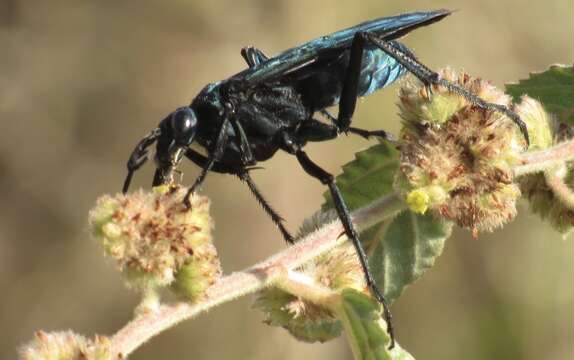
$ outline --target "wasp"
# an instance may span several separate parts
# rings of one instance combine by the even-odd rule
[[[383,305],[392,348],[394,344],[393,326],[388,306],[369,269],[366,255],[352,221],[349,210],[332,175],[312,160],[304,150],[306,143],[332,140],[343,134],[354,134],[365,138],[376,137],[391,140],[392,136],[383,130],[372,131],[351,126],[357,100],[389,85],[409,72],[413,74],[427,85],[440,84],[457,93],[483,108],[503,112],[517,123],[527,140],[526,125],[516,114],[503,106],[486,102],[457,85],[440,78],[438,74],[422,64],[406,46],[396,40],[413,30],[439,21],[452,13],[448,9],[425,12],[415,12],[375,19],[313,40],[270,57],[255,47],[244,47],[240,52],[248,67],[227,79],[209,84],[202,89],[189,105],[178,108],[160,121],[159,125],[139,142],[132,153],[127,164],[128,173],[122,190],[127,193],[133,174],[147,161],[149,146],[156,144],[154,186],[170,183],[176,167],[184,157],[199,166],[202,170],[184,198],[189,206],[189,197],[202,183],[210,171],[236,176],[244,182],[287,241],[292,244],[293,238],[284,226],[282,217],[270,206],[249,175],[249,171],[281,150],[295,156],[305,172],[328,187],[345,233],[354,245],[372,295]],[[196,143],[206,151],[206,156],[190,147]],[[337,115],[333,116],[325,109],[338,105]],[[317,119],[318,113],[323,119]]]

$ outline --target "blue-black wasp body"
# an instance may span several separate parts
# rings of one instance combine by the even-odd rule
[[[136,146],[128,162],[128,173],[123,190],[127,192],[133,173],[147,160],[147,148],[156,142],[156,171],[153,182],[154,186],[172,182],[172,171],[184,156],[201,167],[202,171],[186,196],[186,204],[190,194],[201,184],[209,171],[236,175],[245,183],[288,242],[293,242],[292,237],[282,224],[283,219],[272,209],[256,187],[249,174],[250,170],[260,162],[270,159],[279,150],[294,154],[305,172],[328,186],[345,233],[353,243],[364,271],[367,283],[374,297],[383,304],[390,335],[393,340],[391,317],[382,294],[375,283],[368,268],[366,256],[351,220],[351,216],[332,175],[313,162],[302,149],[307,142],[332,140],[342,133],[356,134],[367,138],[371,136],[389,138],[384,130],[370,131],[350,126],[358,97],[367,95],[392,83],[409,71],[428,85],[438,82],[481,106],[516,115],[505,108],[489,104],[460,88],[439,78],[438,74],[423,66],[406,47],[395,40],[415,29],[439,21],[451,13],[447,9],[427,12],[417,12],[376,19],[311,41],[269,58],[256,48],[246,47],[240,52],[249,67],[227,79],[207,85],[194,99],[190,105],[179,108],[170,114]],[[205,149],[207,155],[203,155],[189,146],[195,142]],[[338,104],[337,116],[330,115],[325,109]],[[320,122],[315,116],[318,112],[329,120]],[[518,118],[516,122],[524,129],[522,121]]]
[[[175,161],[186,154],[182,151],[194,141],[210,152],[225,119],[231,120],[225,131],[227,139],[225,149],[216,163],[222,167],[233,169],[269,159],[283,145],[279,134],[286,132],[302,146],[308,141],[320,141],[332,139],[340,132],[335,125],[325,126],[312,118],[315,113],[331,106],[339,104],[351,52],[351,44],[356,33],[369,31],[389,39],[394,39],[413,29],[440,20],[450,12],[442,11],[412,13],[377,19],[319,38],[289,50],[269,59],[259,50],[252,48],[243,49],[242,54],[250,67],[228,79],[206,85],[188,106],[178,109],[166,117],[159,125],[162,135],[158,136],[156,159],[158,168],[153,185],[169,182]],[[394,58],[375,46],[367,45],[363,52],[356,93],[351,97],[364,96],[390,84],[407,72]],[[186,133],[181,142],[173,141],[179,132]],[[180,128],[187,121],[193,126]]]

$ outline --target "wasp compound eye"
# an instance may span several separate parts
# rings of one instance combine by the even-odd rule
[[[188,107],[182,107],[173,112],[171,118],[171,127],[173,134],[173,138],[177,144],[186,146],[191,144],[195,135],[197,123],[197,118],[194,112]]]

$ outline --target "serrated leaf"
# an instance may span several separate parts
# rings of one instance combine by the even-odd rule
[[[377,283],[382,289],[387,300],[391,302],[398,298],[407,286],[421,277],[425,271],[433,266],[437,257],[442,253],[445,241],[451,235],[452,224],[438,220],[431,214],[421,215],[407,211],[400,213],[387,227],[377,226],[379,232],[372,235],[378,236],[377,247],[372,251],[372,255],[369,260],[371,270]],[[363,240],[373,242],[372,238]]]
[[[392,220],[380,223],[360,233],[361,241],[369,254],[370,269],[388,301],[391,302],[401,294],[405,287],[422,276],[425,271],[433,265],[435,260],[442,252],[445,240],[450,236],[452,225],[436,219],[431,215],[417,215],[409,211],[405,211]],[[388,144],[381,143],[356,154],[356,159],[343,166],[343,173],[337,177],[336,181],[348,206],[352,209],[367,205],[373,201],[392,192],[395,173],[398,169],[398,152]],[[328,200],[323,206],[324,209],[333,207],[329,194],[325,195]]]
[[[574,126],[574,67],[563,65],[553,65],[548,70],[537,73],[531,73],[528,79],[520,80],[518,84],[506,84],[506,92],[513,96],[514,100],[518,102],[521,96],[525,94],[542,102],[546,110],[557,115],[560,121]]]
[[[390,342],[390,338],[386,331],[386,324],[381,315],[382,311],[381,306],[372,300],[367,296],[354,290],[349,289],[343,291],[341,295],[341,303],[338,314],[343,324],[346,335],[353,351],[354,356],[356,360],[414,360],[414,358],[397,344],[392,350],[388,349]]]
[[[386,143],[380,143],[355,154],[355,159],[343,166],[343,173],[336,177],[336,181],[337,185],[341,191],[348,206],[352,210],[365,205],[376,199],[388,194],[392,191],[394,175],[398,168],[398,151]],[[328,209],[333,208],[332,198],[328,191],[324,194],[326,201],[322,209]]]

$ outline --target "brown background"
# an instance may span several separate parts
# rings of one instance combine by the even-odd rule
[[[188,103],[204,84],[227,77],[245,67],[238,53],[242,46],[253,44],[272,54],[306,40],[372,18],[415,10],[445,8],[460,10],[445,21],[415,32],[405,40],[430,67],[457,66],[502,85],[553,63],[573,62],[574,6],[571,0],[401,1],[364,0],[360,1],[183,1],[0,0],[0,280],[0,359],[14,358],[16,346],[31,338],[34,330],[72,329],[85,334],[111,334],[129,319],[138,298],[124,287],[121,279],[87,234],[86,215],[98,195],[119,190],[125,174],[124,163],[135,142],[173,108]],[[467,232],[456,231],[434,269],[393,305],[399,342],[419,359],[566,359],[574,356],[574,242],[565,242],[527,211],[522,203],[519,218],[503,230],[473,241]],[[262,315],[249,309],[251,299],[242,299],[162,334],[133,355],[133,359],[345,359],[352,357],[342,338],[324,345],[295,342],[284,330],[262,325]],[[210,175],[203,191],[213,199],[217,243],[226,272],[243,268],[284,247],[281,238],[245,188],[232,177]],[[322,185],[302,173],[294,159],[281,154],[265,164],[267,171],[258,171],[254,177],[271,202],[285,217],[291,230],[322,204]],[[394,87],[361,101],[355,120],[360,127],[398,130]],[[312,157],[335,173],[367,142],[354,138],[345,138],[329,143],[308,146]],[[149,186],[151,166],[137,175],[135,186]],[[197,168],[187,164],[183,167],[188,183],[197,173]]]

